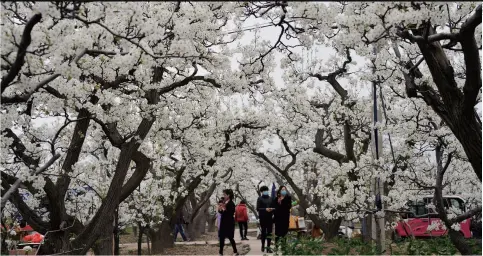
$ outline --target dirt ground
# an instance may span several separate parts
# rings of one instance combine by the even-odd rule
[[[175,245],[175,247],[166,250],[162,255],[218,255],[218,251],[219,249],[218,245]],[[237,248],[240,255],[246,255],[250,249],[248,245],[244,245],[238,244]],[[127,248],[125,249],[121,249],[121,255],[137,255],[137,249],[131,248]],[[233,249],[229,244],[224,247],[224,255],[233,255]],[[148,251],[145,245],[141,253],[144,255],[148,255]]]
[[[193,241],[214,241],[218,240],[218,235],[217,231],[213,232],[207,232],[207,233],[202,235]],[[182,240],[179,234],[178,237],[177,241],[182,241]]]

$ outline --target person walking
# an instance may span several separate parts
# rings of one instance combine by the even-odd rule
[[[248,217],[248,213],[245,200],[241,200],[241,202],[236,206],[235,213],[235,217],[236,223],[237,221],[239,225],[239,229],[241,240],[249,240],[247,237],[248,222],[249,218]]]
[[[182,212],[180,212],[177,217],[176,220],[174,231],[174,240],[176,243],[178,233],[180,233],[183,240],[184,242],[189,241],[184,232],[182,224],[187,224],[182,214]]]
[[[233,191],[230,189],[224,189],[223,192],[223,196],[225,200],[224,203],[219,206],[218,212],[221,213],[220,228],[220,243],[219,254],[223,256],[223,251],[225,240],[225,238],[228,238],[232,246],[234,254],[238,255],[236,244],[234,240],[235,220],[234,218],[235,214],[235,205],[232,200],[233,200]]]
[[[262,246],[261,248],[262,252],[265,252],[265,240],[267,243],[266,252],[271,253],[273,252],[270,247],[271,245],[271,241],[273,226],[273,203],[272,199],[269,195],[269,189],[267,186],[263,186],[260,188],[261,196],[257,200],[256,208],[259,214],[259,219],[261,231],[261,242]]]
[[[290,220],[290,212],[292,205],[292,201],[291,197],[288,193],[286,186],[281,186],[277,192],[277,196],[274,200],[274,217],[275,227],[276,245],[278,248],[280,240],[286,236],[288,232]]]

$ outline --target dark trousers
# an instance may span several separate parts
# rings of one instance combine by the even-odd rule
[[[220,239],[219,246],[220,244],[219,253],[221,255],[223,255],[223,250],[225,243],[225,238],[228,238],[231,244],[234,253],[237,253],[237,250],[235,240],[231,237],[232,238],[224,237],[222,233],[220,237]]]
[[[174,233],[174,241],[176,241],[178,233],[178,231],[181,235],[184,241],[188,240],[187,239],[183,229],[182,224],[175,224]]]
[[[273,221],[270,219],[264,220],[260,219],[261,235],[262,248],[266,247],[265,246],[265,239],[267,242],[267,247],[270,247],[271,245],[271,241],[273,226]]]
[[[247,222],[238,222],[239,228],[239,230],[241,238],[246,238],[247,234],[248,224]]]

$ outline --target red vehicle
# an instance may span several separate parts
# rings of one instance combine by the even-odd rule
[[[435,212],[431,209],[426,208],[432,202],[433,196],[426,196],[415,201],[409,201],[407,204],[410,213],[402,214],[403,220],[398,222],[393,235],[393,240],[397,240],[399,238],[415,236],[413,237],[437,237],[447,235],[448,230],[442,228],[444,225]],[[446,209],[453,207],[460,209],[462,212],[466,212],[464,200],[457,196],[443,196],[444,204]],[[471,238],[470,224],[471,220],[469,219],[460,222],[460,231],[465,238]],[[427,231],[430,224],[432,228],[431,231]]]

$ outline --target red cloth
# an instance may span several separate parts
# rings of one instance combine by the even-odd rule
[[[238,204],[240,205],[236,206],[235,213],[235,218],[236,222],[247,222],[249,218],[248,219],[248,214],[247,209],[245,204]]]
[[[44,236],[39,233],[35,233],[35,234],[25,236],[23,239],[25,242],[39,243],[43,240]]]

